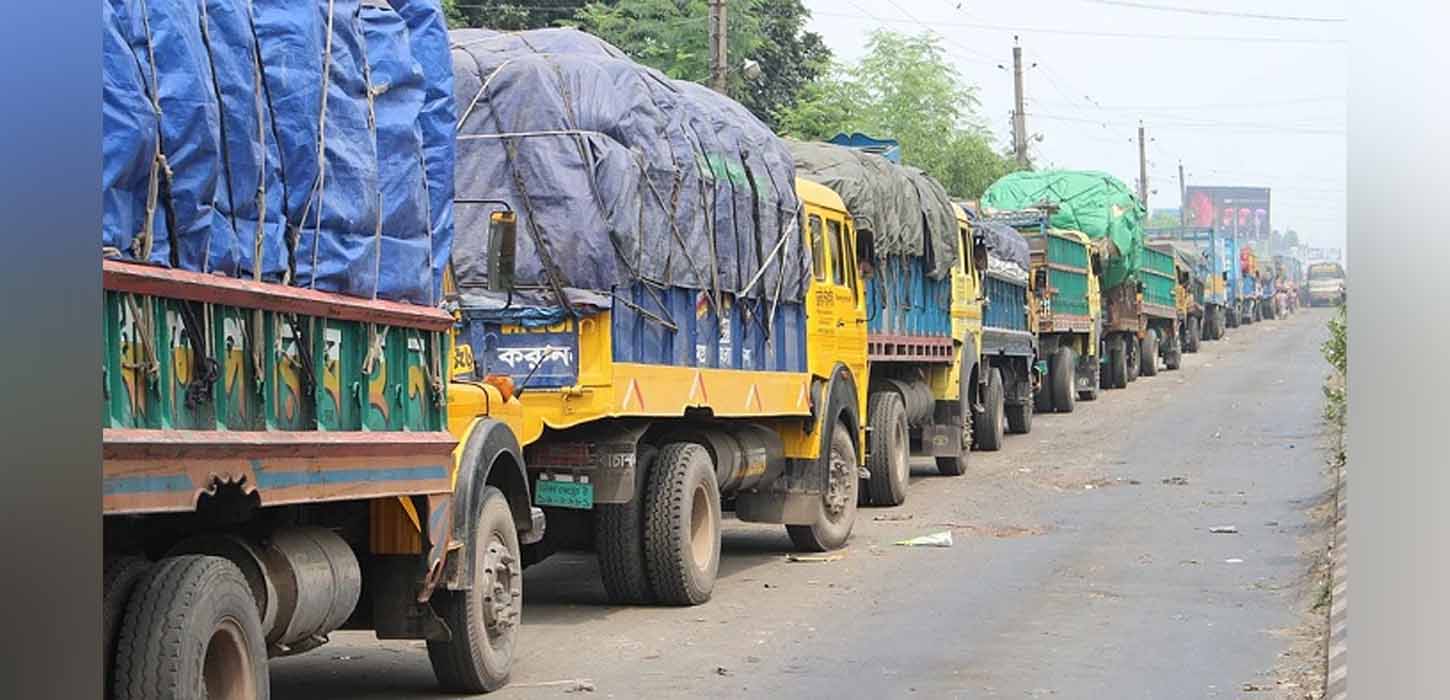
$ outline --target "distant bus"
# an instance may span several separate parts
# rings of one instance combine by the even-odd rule
[[[1338,263],[1332,262],[1318,262],[1310,265],[1307,272],[1309,299],[1311,306],[1330,305],[1341,303],[1346,296],[1344,268]]]

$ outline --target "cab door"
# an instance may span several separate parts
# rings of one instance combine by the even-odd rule
[[[831,269],[831,283],[834,288],[837,358],[848,366],[857,380],[858,389],[864,392],[867,387],[867,327],[865,309],[865,292],[857,259],[857,249],[854,230],[843,212],[830,212],[825,219],[826,233]]]

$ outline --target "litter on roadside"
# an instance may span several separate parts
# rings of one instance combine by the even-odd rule
[[[836,552],[838,553],[820,554],[789,554],[785,556],[787,562],[800,562],[804,563],[819,562],[831,562],[840,560],[844,558],[844,553]]]
[[[898,541],[893,543],[900,546],[923,547],[951,547],[953,544],[952,534],[950,530]]]
[[[1214,526],[1209,528],[1209,532],[1215,534],[1238,534],[1238,527],[1231,525],[1225,525],[1223,526]]]
[[[1240,558],[1230,558],[1225,560],[1225,563],[1230,564],[1238,564],[1243,563],[1244,560]]]
[[[915,517],[911,514],[886,514],[872,517],[874,521],[885,522],[892,522],[909,520]]]

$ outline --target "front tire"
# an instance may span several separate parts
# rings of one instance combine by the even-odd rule
[[[506,497],[495,487],[485,486],[473,545],[474,577],[470,590],[461,591],[438,591],[434,593],[434,607],[452,632],[451,641],[427,641],[428,656],[438,683],[446,692],[487,693],[503,687],[509,680],[522,609],[522,568],[516,527]]]
[[[939,474],[946,476],[960,476],[966,473],[969,466],[969,457],[973,443],[973,414],[971,395],[971,372],[964,362],[959,375],[959,416],[961,424],[960,451],[957,456],[944,456],[934,458]]]
[[[703,446],[692,443],[671,443],[662,448],[651,472],[646,493],[645,562],[651,586],[660,603],[674,605],[698,605],[710,600],[717,575],[720,557],[720,532],[721,508],[715,470],[710,455]]]
[[[138,582],[127,605],[116,650],[113,693],[118,700],[209,698],[215,700],[245,700],[269,698],[267,654],[260,618],[252,592],[238,566],[223,558],[203,555],[181,555],[161,560]]]
[[[826,454],[822,455],[828,471],[828,487],[820,502],[816,521],[810,525],[787,525],[787,532],[795,547],[802,551],[820,552],[843,548],[851,533],[857,510],[857,490],[859,483],[856,451],[846,424],[837,421],[832,429],[831,440]]]
[[[868,409],[868,418],[870,426],[870,455],[868,461],[869,479],[867,483],[866,493],[868,502],[878,506],[897,506],[906,501],[909,478],[909,435],[904,403],[900,395],[894,391],[884,391],[871,395]]]
[[[984,451],[998,451],[1002,447],[1005,431],[1005,391],[1000,369],[992,366],[989,370],[983,413],[975,416],[974,432],[977,439],[977,447]]]

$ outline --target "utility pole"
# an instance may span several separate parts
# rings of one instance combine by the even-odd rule
[[[1027,152],[1027,139],[1025,121],[1022,55],[1021,49],[1014,36],[1013,62],[1015,97],[1015,108],[1013,116],[1014,147],[1018,167],[1025,169],[1028,165]]]
[[[1145,209],[1147,208],[1149,187],[1148,188],[1147,171],[1145,132],[1141,119],[1138,129],[1139,158],[1140,164],[1139,191],[1140,200]]]
[[[1186,213],[1187,209],[1186,192],[1186,185],[1183,166],[1181,160],[1178,164],[1178,173],[1180,185],[1180,230],[1186,233]]]
[[[710,87],[719,93],[728,95],[727,74],[728,70],[727,53],[727,17],[726,0],[709,0],[708,30],[709,34]]]

